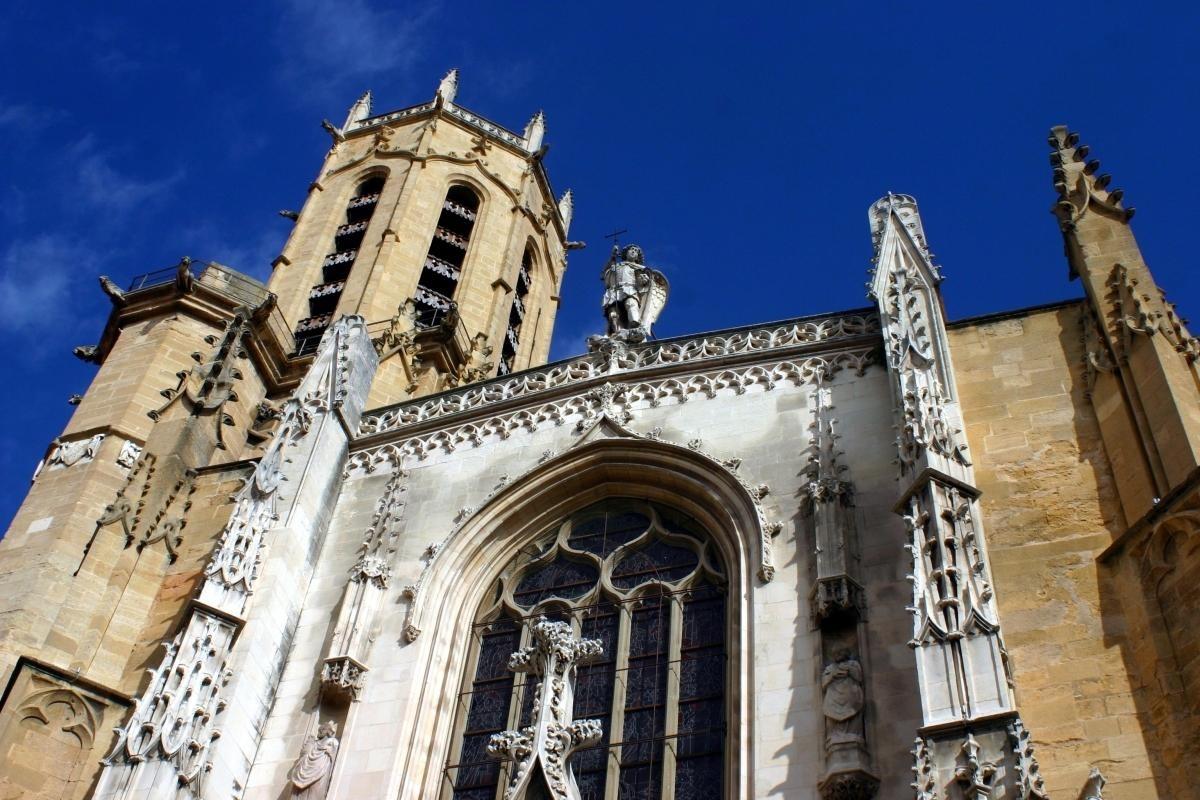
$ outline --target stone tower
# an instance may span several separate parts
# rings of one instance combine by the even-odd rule
[[[84,797],[95,787],[100,762],[112,748],[111,730],[129,717],[133,696],[146,687],[146,669],[162,663],[161,643],[179,635],[168,651],[206,671],[205,655],[251,635],[260,654],[278,648],[289,627],[257,631],[242,618],[237,592],[248,592],[257,563],[207,573],[204,566],[224,544],[241,558],[276,525],[307,531],[309,551],[274,554],[289,561],[287,584],[258,586],[258,602],[287,618],[294,613],[325,522],[324,501],[340,468],[305,472],[284,502],[265,490],[258,465],[279,455],[284,476],[303,452],[324,454],[332,465],[362,410],[545,363],[565,264],[572,193],[554,198],[543,164],[545,119],[539,111],[519,135],[455,104],[458,72],[449,72],[429,102],[372,117],[370,92],[354,104],[341,128],[325,122],[333,141],[291,234],[266,285],[221,265],[190,262],[138,277],[127,288],[100,278],[113,309],[99,343],[75,349],[99,370],[63,433],[52,443],[0,548],[0,673],[8,684],[0,712],[0,797]],[[199,780],[211,688],[229,677],[220,665],[190,692],[192,706],[151,710],[190,730],[162,729],[120,742],[137,760],[170,762],[171,776],[123,775],[120,791]],[[229,745],[219,767],[237,775],[246,740]],[[295,438],[302,427],[306,446],[281,453],[280,432]],[[259,515],[242,527],[235,531],[230,512]],[[236,666],[239,674],[272,674],[266,665]],[[336,332],[334,322],[348,314],[360,322]]]
[[[332,320],[344,314],[360,315],[371,323],[371,334],[380,339],[381,368],[369,401],[374,406],[545,363],[558,300],[573,202],[569,191],[556,201],[543,166],[545,117],[538,111],[519,136],[455,104],[459,73],[454,69],[443,78],[432,101],[390,113],[373,115],[369,91],[353,105],[342,128],[324,122],[334,141],[268,284],[285,318],[293,323],[299,353],[310,352]]]

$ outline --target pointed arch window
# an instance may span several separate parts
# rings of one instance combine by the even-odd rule
[[[445,773],[443,800],[499,800],[512,777],[512,763],[490,758],[485,749],[492,735],[532,724],[538,677],[508,671],[509,654],[529,644],[531,624],[541,616],[571,624],[575,635],[603,642],[601,658],[578,668],[574,697],[574,720],[597,719],[603,731],[599,744],[576,751],[568,761],[584,800],[690,800],[724,797],[726,753],[726,581],[724,569],[711,539],[694,520],[671,509],[642,501],[610,499],[588,507],[555,525],[506,565],[475,620],[471,641],[472,650],[458,706],[455,743]],[[534,789],[526,800],[542,796]]]
[[[480,205],[480,198],[472,189],[463,185],[453,185],[447,193],[419,279],[415,300],[418,307],[418,321],[426,325],[433,324],[450,309],[461,275],[469,243]]]
[[[514,291],[503,342],[499,373],[502,375],[511,373],[515,367],[515,362],[519,347],[521,334],[528,310],[526,303],[531,288],[534,271],[534,257],[532,247],[527,245],[524,252]]]
[[[335,231],[332,250],[323,260],[321,282],[311,288],[309,298],[309,316],[299,322],[295,331],[296,351],[298,355],[314,352],[324,332],[331,322],[363,240],[369,223],[373,215],[386,180],[384,175],[373,175],[361,181],[347,205],[344,221]]]

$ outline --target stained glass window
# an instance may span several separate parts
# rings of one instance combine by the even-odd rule
[[[492,734],[526,725],[532,719],[537,677],[507,671],[508,655],[530,642],[529,624],[541,615],[570,623],[577,635],[602,641],[603,656],[577,670],[573,718],[599,720],[603,732],[599,744],[577,751],[569,761],[583,800],[704,800],[725,797],[726,575],[713,543],[694,519],[659,505],[629,500],[607,500],[585,509],[555,525],[507,565],[472,628],[472,655],[456,718],[456,742],[446,773],[444,800],[500,800],[511,777],[509,763],[488,757],[485,747]]]

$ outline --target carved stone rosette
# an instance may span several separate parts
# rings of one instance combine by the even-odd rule
[[[580,665],[590,663],[602,654],[602,643],[598,640],[575,638],[569,624],[539,617],[531,629],[533,644],[513,653],[509,662],[509,670],[539,676],[533,724],[519,730],[509,730],[493,735],[487,746],[487,753],[495,758],[511,758],[514,763],[511,780],[504,794],[505,800],[516,800],[535,790],[530,785],[536,778],[543,784],[537,787],[551,800],[580,800],[580,793],[567,761],[574,750],[594,744],[601,738],[602,730],[599,720],[572,720],[576,668]]]

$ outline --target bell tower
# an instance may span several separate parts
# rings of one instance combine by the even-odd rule
[[[368,404],[387,404],[546,362],[563,273],[573,203],[570,191],[555,199],[543,164],[546,117],[539,110],[519,135],[457,104],[458,70],[450,70],[428,102],[381,114],[374,113],[370,91],[353,104],[342,126],[323,122],[333,141],[269,281],[284,318],[292,323],[297,355],[312,353],[330,323],[346,313],[364,316],[382,361]]]

